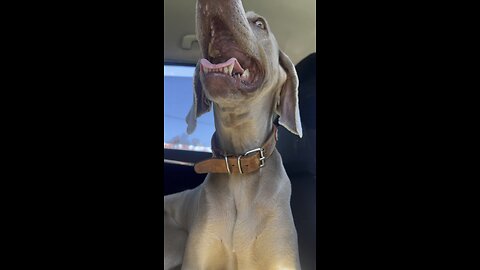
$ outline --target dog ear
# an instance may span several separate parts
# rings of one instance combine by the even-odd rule
[[[281,51],[279,53],[279,60],[281,67],[285,70],[287,77],[281,89],[280,95],[277,107],[277,113],[280,117],[279,118],[279,124],[283,126],[288,130],[294,134],[302,138],[302,129],[298,101],[298,84],[299,86],[298,77],[294,65],[288,56]]]
[[[186,117],[187,129],[187,134],[191,134],[195,130],[197,123],[197,118],[203,114],[210,111],[211,107],[211,102],[205,95],[203,91],[199,76],[200,66],[198,62],[194,73],[193,84],[193,103],[191,108],[189,112]]]

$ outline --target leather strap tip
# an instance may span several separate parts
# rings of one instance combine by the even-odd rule
[[[204,172],[206,171],[200,169],[199,167],[195,165],[194,168],[195,173],[200,174],[205,174],[208,172]]]

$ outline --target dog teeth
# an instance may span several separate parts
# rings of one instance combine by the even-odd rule
[[[231,76],[240,77],[240,74],[233,74],[234,64],[232,64],[230,65],[225,67],[215,68],[208,68],[204,66],[203,69],[204,73],[208,73],[213,72],[223,73]],[[248,71],[245,75],[245,71],[243,76],[242,74],[242,77],[247,78],[249,75]]]
[[[241,77],[245,79],[249,77],[250,73],[249,75],[249,71],[250,70],[246,69],[241,76]]]

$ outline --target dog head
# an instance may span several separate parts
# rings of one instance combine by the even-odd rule
[[[194,76],[194,100],[191,109],[186,118],[188,126],[187,133],[192,133],[196,126],[196,118],[210,110],[213,102],[219,104],[233,106],[242,106],[273,97],[274,106],[271,111],[279,116],[279,123],[293,133],[302,137],[302,130],[298,105],[298,78],[293,64],[287,55],[280,50],[276,40],[265,18],[253,12],[245,13],[241,1],[216,1],[198,0],[197,5],[196,19],[197,37],[203,57],[197,64]]]

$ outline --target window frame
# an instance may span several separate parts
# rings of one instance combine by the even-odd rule
[[[174,149],[164,148],[164,159],[174,160],[179,161],[193,163],[206,159],[210,158],[213,154],[209,152],[204,152],[194,151],[179,149]],[[181,63],[170,61],[165,61],[163,66],[167,65],[180,66],[191,67],[195,68],[197,64],[185,63]]]

